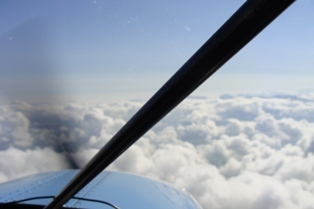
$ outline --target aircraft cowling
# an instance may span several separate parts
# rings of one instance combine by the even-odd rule
[[[116,206],[121,209],[125,208],[148,209],[172,208],[189,209],[200,209],[199,204],[188,194],[184,190],[180,190],[161,182],[136,175],[126,173],[105,171],[99,175],[79,192],[74,197],[86,198],[96,200],[104,201]],[[67,171],[54,172],[34,175],[0,184],[0,203],[10,202],[35,197],[54,196],[77,174],[78,170],[65,170]],[[73,208],[111,208],[113,207],[99,203],[75,199],[71,199],[63,206]],[[29,204],[46,206],[51,200],[51,198],[43,198],[20,203],[21,204]]]

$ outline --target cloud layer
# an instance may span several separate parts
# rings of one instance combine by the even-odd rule
[[[286,94],[280,95],[223,95],[218,98],[198,99],[191,98],[187,100],[146,134],[114,163],[110,167],[110,169],[135,173],[168,182],[177,187],[184,188],[194,196],[204,208],[222,208],[226,209],[239,208],[249,209],[264,208],[314,208],[314,94],[308,93],[303,95]],[[22,102],[16,102],[8,106],[4,105],[0,106],[0,182],[33,173],[83,166],[141,106],[141,102],[130,101],[125,103],[95,104],[44,105],[32,105]]]

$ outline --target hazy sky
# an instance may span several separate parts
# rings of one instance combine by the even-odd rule
[[[243,0],[225,1],[201,1],[197,2],[183,1],[178,2],[160,1],[91,1],[87,0],[77,1],[60,1],[1,1],[0,18],[0,47],[1,93],[7,97],[23,97],[42,96],[55,98],[65,94],[67,97],[101,95],[108,100],[110,96],[134,98],[146,98],[167,80],[244,2]],[[312,9],[314,3],[310,0],[298,1],[230,61],[211,79],[200,89],[198,94],[221,93],[232,91],[278,91],[295,90],[312,88],[311,83],[314,49],[314,27],[310,21],[314,19]]]

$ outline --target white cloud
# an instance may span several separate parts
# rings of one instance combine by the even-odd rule
[[[189,192],[206,208],[313,208],[314,180],[314,113],[314,98],[312,93],[305,95],[291,95],[263,96],[255,95],[229,96],[207,99],[189,99],[181,105],[146,134],[113,164],[110,169],[135,173],[168,182],[178,187],[183,187]],[[91,158],[140,107],[141,102],[130,101],[123,103],[101,104],[72,104],[63,106],[41,105],[32,105],[20,102],[0,107],[0,142],[0,164],[1,168],[0,180],[3,181],[32,173],[53,170],[58,170],[73,166],[70,158],[74,159],[75,165],[81,167]],[[47,162],[43,155],[56,160]],[[34,161],[31,166],[25,166],[29,161]],[[66,155],[60,154],[65,151]]]
[[[66,158],[63,154],[57,153],[51,149],[47,147],[42,149],[38,148],[31,150],[28,149],[24,151],[13,147],[9,147],[6,151],[0,151],[0,182],[28,175],[43,172],[56,171],[68,168],[69,166],[68,162]]]

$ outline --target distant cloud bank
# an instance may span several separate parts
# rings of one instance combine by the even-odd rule
[[[196,99],[190,98],[183,103],[144,136],[115,162],[110,166],[111,170],[131,172],[168,182],[176,187],[184,188],[196,198],[204,208],[232,209],[237,208],[248,209],[295,208],[314,209],[314,93],[304,94],[252,95],[223,95],[218,98]],[[129,101],[124,103],[98,104],[36,105],[20,102],[0,106],[0,181],[5,181],[30,174],[83,166],[143,104],[137,101]]]

